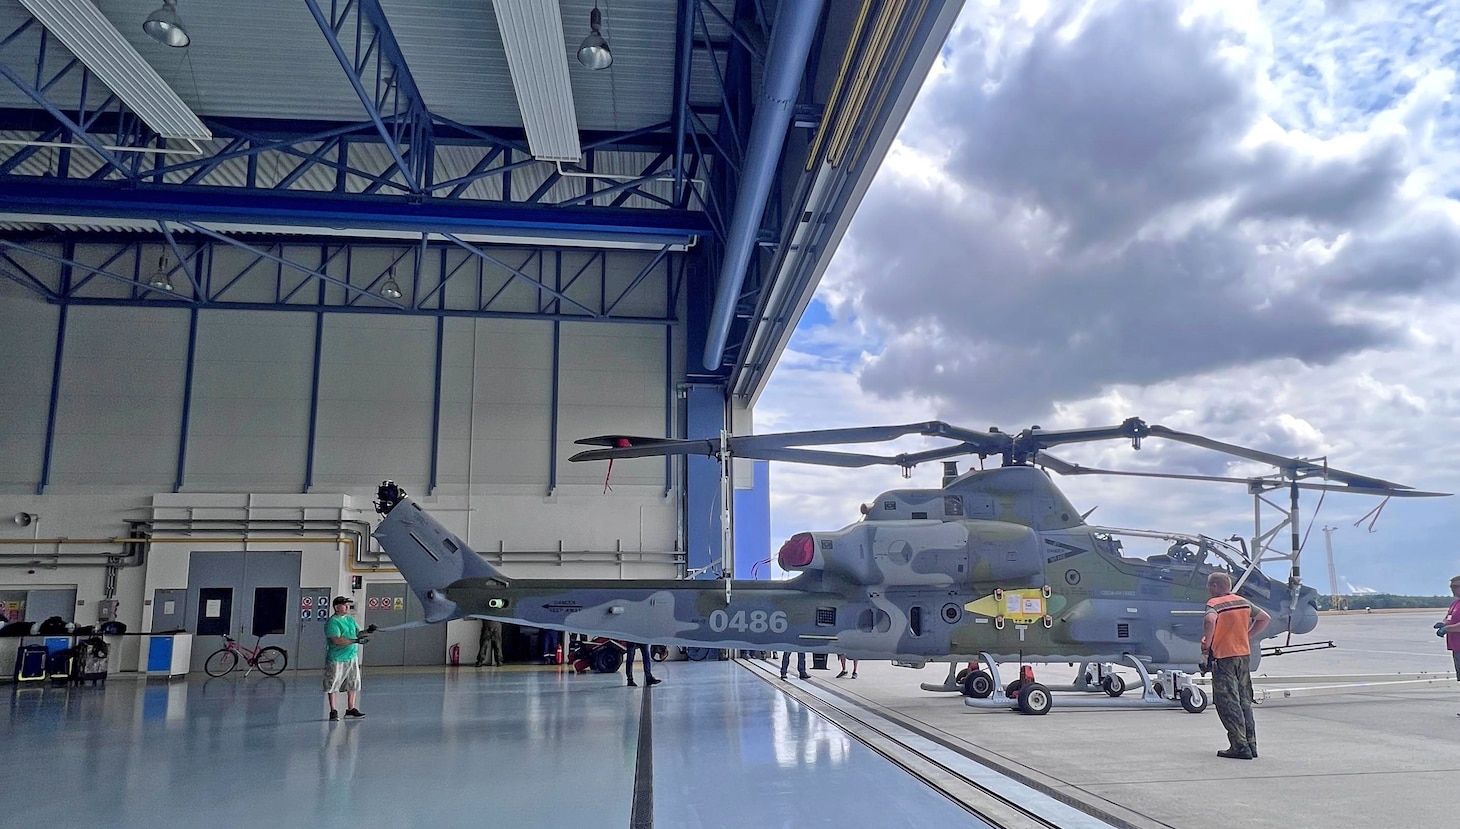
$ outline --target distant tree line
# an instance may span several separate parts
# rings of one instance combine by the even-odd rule
[[[1318,599],[1318,610],[1354,610],[1420,608],[1448,608],[1453,600],[1451,597],[1433,596],[1405,596],[1381,593],[1345,595],[1336,596],[1320,595]]]

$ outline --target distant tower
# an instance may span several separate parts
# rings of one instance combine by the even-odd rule
[[[1343,609],[1339,593],[1333,556],[1331,538],[1331,533],[1338,528],[1330,526],[1326,526],[1321,529],[1325,535],[1328,573],[1331,593],[1334,609],[1339,610]]]

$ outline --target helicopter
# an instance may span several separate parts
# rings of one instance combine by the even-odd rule
[[[777,552],[779,566],[797,575],[784,581],[513,579],[498,571],[389,480],[381,485],[375,505],[383,517],[373,534],[423,603],[427,624],[468,616],[629,640],[690,647],[830,653],[920,668],[930,661],[948,660],[949,679],[924,689],[962,692],[971,706],[1007,706],[1028,714],[1046,714],[1054,697],[1028,673],[1007,687],[999,679],[998,662],[1082,662],[1077,690],[1104,689],[1113,703],[1124,685],[1111,665],[1124,660],[1141,675],[1142,694],[1127,703],[1177,705],[1199,713],[1208,698],[1190,674],[1198,668],[1208,575],[1228,571],[1237,591],[1273,618],[1262,638],[1310,633],[1318,623],[1317,591],[1300,583],[1297,503],[1300,489],[1412,498],[1444,495],[1329,467],[1325,462],[1281,456],[1130,419],[1115,426],[1063,430],[981,431],[935,422],[691,440],[609,435],[577,441],[596,447],[571,457],[577,462],[670,455],[753,458],[845,467],[892,465],[908,471],[920,463],[945,459],[943,486],[886,491],[862,507],[862,520],[836,531],[795,533]],[[1116,529],[1089,525],[1048,475],[1113,474],[1244,483],[1255,498],[1285,488],[1292,498],[1286,520],[1253,538],[1254,547],[1199,535]],[[1063,461],[1046,450],[1065,444],[1126,438],[1135,450],[1149,437],[1184,443],[1275,466],[1275,474],[1246,478],[1095,469]],[[913,434],[953,443],[919,452],[882,455],[810,447],[882,442]],[[1259,566],[1279,529],[1291,525],[1291,575],[1285,583],[1267,576]],[[1171,542],[1165,553],[1142,558],[1123,556],[1123,537],[1161,538]],[[945,458],[973,455],[999,458],[998,466],[949,475]],[[976,659],[988,668],[955,672],[960,663]]]

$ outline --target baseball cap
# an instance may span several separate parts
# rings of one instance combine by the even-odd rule
[[[332,604],[337,607],[343,605],[352,604],[351,599],[342,595],[334,598]]]

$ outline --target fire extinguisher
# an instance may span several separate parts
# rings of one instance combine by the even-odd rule
[[[560,665],[564,663],[563,654],[563,648],[561,643],[557,645],[555,652],[555,663]]]
[[[453,644],[450,650],[450,665],[455,666],[460,664],[460,644]]]

